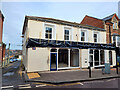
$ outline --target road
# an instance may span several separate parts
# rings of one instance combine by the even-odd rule
[[[46,88],[117,88],[119,87],[120,89],[120,78],[118,79],[119,78],[107,79],[103,80],[91,81],[84,82],[68,83],[56,85],[50,84],[39,83],[31,82],[33,83],[26,82],[28,83],[24,82],[24,81],[21,75],[20,71],[21,71],[19,67],[20,65],[20,61],[16,61],[18,62],[14,62],[8,69],[8,72],[5,72],[5,70],[2,76],[2,88],[3,90],[7,88],[10,88],[10,90],[15,89],[32,89],[37,88],[35,89]]]

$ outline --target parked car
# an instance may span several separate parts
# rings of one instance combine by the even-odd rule
[[[14,59],[9,59],[10,63],[14,62]]]

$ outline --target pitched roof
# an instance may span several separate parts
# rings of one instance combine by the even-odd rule
[[[116,13],[113,14],[108,16],[102,19],[103,21],[112,20],[110,19],[114,18],[114,15],[119,21],[118,15],[117,17]]]
[[[4,21],[4,17],[0,9],[0,14],[2,18],[3,22]]]
[[[102,19],[104,21],[112,19],[112,17],[115,15],[113,14],[111,15],[110,15]]]
[[[104,24],[103,20],[96,18],[86,15],[80,24],[83,25],[88,25],[100,28],[104,29]]]
[[[25,18],[23,28],[22,34],[24,34],[25,30],[25,28],[27,25],[28,20],[33,20],[40,21],[53,23],[65,25],[76,27],[87,28],[95,30],[105,31],[104,28],[95,27],[90,25],[82,25],[79,23],[73,22],[62,20],[51,18],[42,17],[30,16],[25,16]]]

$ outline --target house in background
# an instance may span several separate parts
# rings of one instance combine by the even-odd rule
[[[106,40],[107,44],[111,43],[117,47],[120,48],[120,33],[119,22],[119,18],[118,17],[115,13],[102,19],[99,19],[94,17],[88,16],[86,15],[80,24],[84,25],[88,25],[96,27],[101,28],[106,30]],[[112,56],[112,54],[110,50],[109,52],[109,56],[111,56],[111,57],[108,57],[112,59],[111,60],[113,59],[111,58]],[[120,57],[119,53],[117,56]]]
[[[30,16],[26,16],[25,19],[22,33],[23,35],[23,59],[23,63],[27,72],[46,71],[59,70],[64,69],[68,69],[79,68],[77,69],[88,68],[88,66],[90,66],[94,68],[97,67],[103,67],[105,62],[106,63],[110,63],[112,67],[116,65],[116,56],[115,47],[111,44],[107,44],[106,41],[106,31],[104,27],[104,22],[102,27],[93,26],[89,25],[83,25],[79,23],[72,22],[61,20],[51,18],[39,17]],[[113,55],[109,56],[109,52],[113,53],[111,54]],[[101,22],[102,21],[98,22],[101,23]]]
[[[0,12],[0,67],[2,64],[3,57],[2,59],[3,55],[3,51],[4,45],[2,41],[3,28],[3,25],[4,17],[1,11]]]

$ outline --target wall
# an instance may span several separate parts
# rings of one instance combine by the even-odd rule
[[[89,62],[88,57],[88,49],[81,49],[81,56],[82,68],[87,68],[88,66],[88,60]]]
[[[83,30],[85,30],[87,34],[87,41],[85,42],[94,43],[93,40],[93,32],[98,32],[99,34],[99,42],[97,43],[104,43],[105,45],[106,41],[106,38],[105,40],[106,36],[106,32],[104,31],[91,30],[87,29],[80,28],[68,26],[57,24],[49,23],[38,21],[32,20],[28,20],[28,29],[27,27],[28,34],[30,38],[38,38],[42,37],[40,38],[45,39],[45,34],[44,36],[45,31],[45,27],[44,26],[46,25],[50,25],[54,27],[54,36],[53,40],[62,40],[63,42],[64,38],[64,28],[69,28],[70,30],[70,40],[75,41],[80,41],[78,42],[82,41],[80,39],[81,35],[80,31]],[[41,36],[40,34],[41,32]]]
[[[116,64],[116,52],[114,51],[112,51],[112,61],[114,67]]]
[[[50,70],[49,64],[50,66],[49,53],[49,49],[47,48],[36,48],[36,50],[32,50],[32,48],[28,48],[28,60],[27,64],[28,64],[27,70],[28,72],[32,72],[35,71],[33,72],[38,71],[43,71]]]

